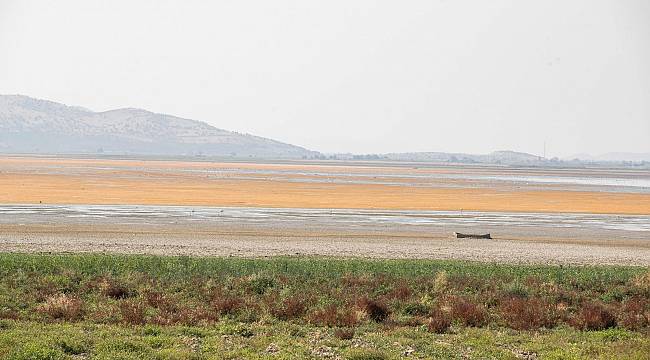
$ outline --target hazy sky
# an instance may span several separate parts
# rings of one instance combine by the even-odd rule
[[[510,1],[486,0],[360,1],[309,0],[155,1],[50,1],[0,0],[0,94],[18,93],[100,111],[122,107],[136,107],[205,121],[220,128],[264,136],[326,152],[457,151],[482,153],[503,148],[541,154],[545,140],[549,156],[564,156],[585,152],[597,154],[614,151],[650,152],[650,0],[616,0]]]

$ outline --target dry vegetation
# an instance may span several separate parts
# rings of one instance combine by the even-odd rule
[[[614,330],[614,340],[602,344],[597,352],[593,345],[572,349],[581,356],[595,357],[621,341],[635,354],[648,350],[650,343],[629,340],[648,336],[650,329],[650,292],[648,269],[625,267],[568,267],[499,265],[446,261],[410,260],[344,260],[317,258],[246,259],[87,255],[42,255],[0,254],[0,323],[16,332],[34,326],[57,329],[59,325],[88,328],[110,326],[115,334],[134,327],[154,328],[157,334],[189,327],[199,332],[228,328],[224,335],[215,335],[235,358],[256,358],[260,353],[243,353],[235,349],[262,347],[261,352],[284,353],[288,359],[304,350],[304,357],[319,358],[338,351],[350,358],[372,356],[389,341],[400,342],[394,336],[412,331],[409,342],[427,357],[436,357],[429,337],[446,336],[452,348],[467,336],[478,336],[484,339],[469,347],[489,358],[513,353],[510,346],[494,344],[492,337],[508,331],[522,332],[523,339],[533,331],[536,337],[563,334],[554,344],[585,334]],[[95,336],[86,334],[85,354],[115,354],[119,350],[135,359],[151,350],[103,348]],[[28,345],[17,345],[15,333],[0,329],[0,349],[30,356],[13,358],[35,358]],[[58,342],[37,347],[70,356],[75,338],[70,344]],[[198,342],[190,337],[185,343],[191,358],[201,358]],[[279,350],[276,343],[261,345],[260,339],[275,339],[289,343]],[[560,345],[547,345],[546,351],[563,351]],[[227,337],[233,334],[241,343],[236,345]],[[440,358],[451,357],[445,348]],[[332,341],[341,348],[331,350]],[[398,354],[414,350],[408,347]]]
[[[469,264],[464,272],[454,262],[406,261],[375,261],[308,259],[245,260],[136,257],[74,256],[48,257],[20,255],[4,255],[0,318],[42,321],[90,321],[95,323],[207,325],[225,318],[251,323],[267,318],[326,327],[351,328],[369,322],[392,326],[425,326],[437,333],[446,331],[450,326],[479,327],[494,325],[517,330],[551,329],[562,324],[582,330],[598,330],[617,327],[646,332],[650,322],[650,289],[646,286],[648,274],[636,268],[615,269],[591,267],[576,268],[522,267]],[[28,267],[32,262],[49,264],[49,268]],[[320,271],[320,266],[329,266],[329,271]],[[204,267],[206,272],[191,268],[195,266]],[[109,261],[109,268],[99,265]],[[157,262],[163,269],[154,268]]]

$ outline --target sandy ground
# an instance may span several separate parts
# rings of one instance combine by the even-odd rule
[[[45,224],[31,225],[0,225],[0,251],[29,252],[98,252],[140,254],[254,257],[282,255],[318,255],[344,257],[458,259],[490,262],[540,264],[610,264],[650,266],[650,243],[642,238],[625,239],[616,237],[614,232],[605,237],[601,234],[593,239],[565,232],[545,231],[542,236],[532,237],[519,233],[503,232],[494,240],[454,239],[446,229],[402,232],[391,229],[368,228],[356,230],[255,226],[165,226]]]
[[[103,204],[236,206],[282,208],[429,210],[552,213],[637,214],[643,222],[650,213],[650,193],[646,190],[569,184],[552,186],[519,182],[496,181],[480,177],[486,175],[577,176],[588,179],[607,177],[650,180],[649,172],[603,169],[569,170],[524,169],[492,167],[403,166],[344,164],[329,165],[300,163],[228,163],[122,160],[64,159],[17,157],[0,157],[0,204]],[[91,221],[27,215],[14,218],[0,212],[0,251],[140,253],[174,255],[229,256],[318,255],[347,257],[460,259],[512,263],[592,264],[616,264],[650,266],[650,231],[598,230],[587,228],[566,228],[554,223],[538,226],[426,225],[410,226],[382,223],[359,225],[323,221],[275,222],[187,223],[114,220]],[[494,240],[453,239],[452,231],[493,232]],[[442,176],[450,174],[467,176],[461,179]]]

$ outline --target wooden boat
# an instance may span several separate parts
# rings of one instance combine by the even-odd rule
[[[484,234],[466,234],[457,232],[453,232],[457,239],[458,238],[466,238],[485,239],[492,239],[490,233]]]

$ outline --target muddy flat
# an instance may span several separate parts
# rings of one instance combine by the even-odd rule
[[[459,210],[522,212],[559,212],[650,215],[650,172],[620,170],[605,172],[601,169],[580,171],[527,169],[488,167],[428,167],[333,165],[228,163],[117,160],[17,158],[0,158],[0,204],[100,204],[179,205],[306,208],[386,209],[401,210]]]
[[[444,258],[516,263],[628,264],[650,266],[650,172],[613,169],[530,169],[505,167],[384,164],[236,163],[18,157],[0,157],[0,251],[101,252],[231,256],[314,255],[397,258]],[[492,233],[494,240],[453,239],[453,231]]]

